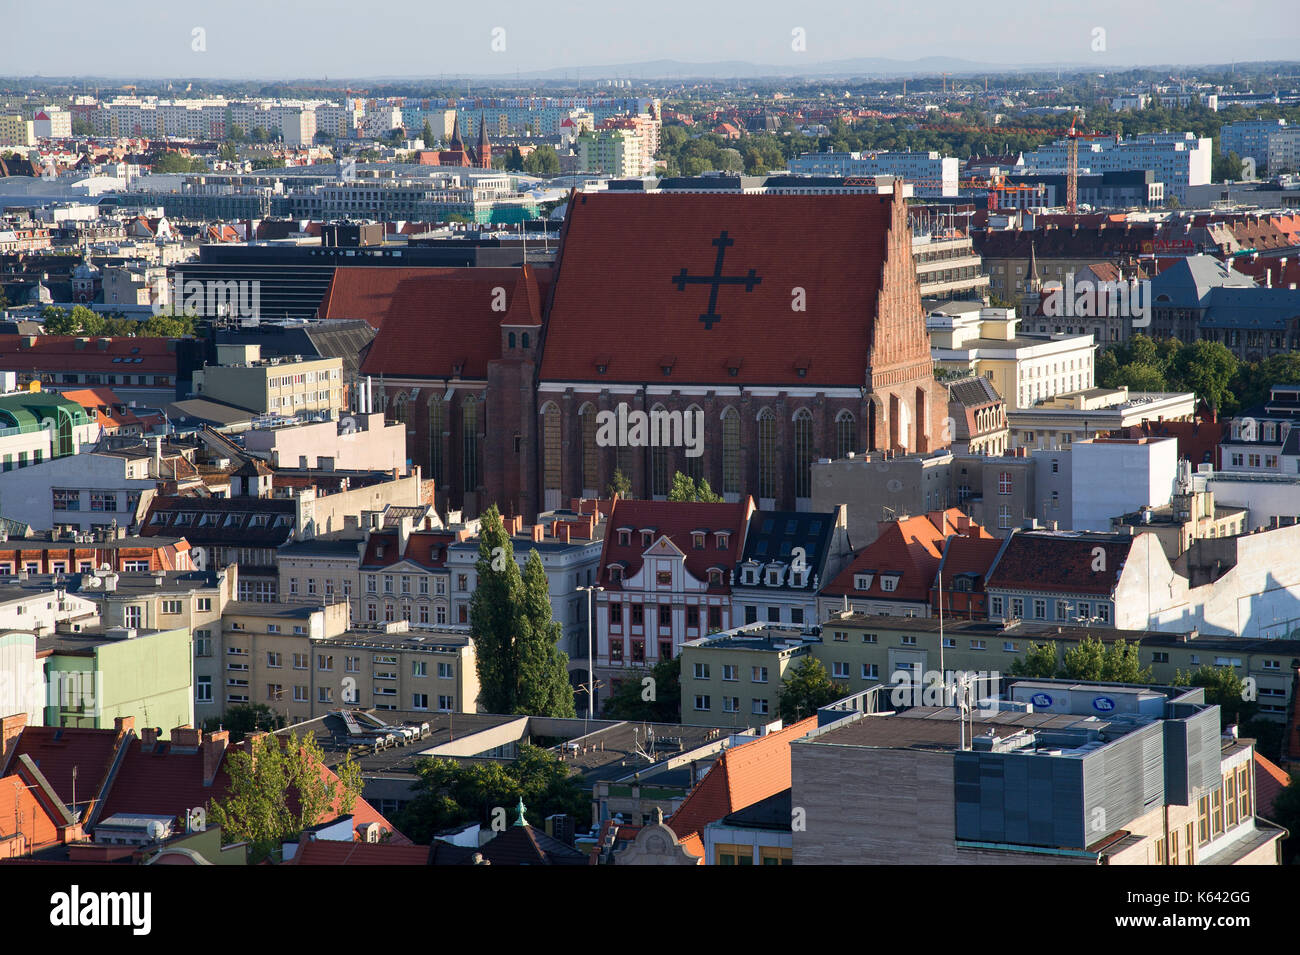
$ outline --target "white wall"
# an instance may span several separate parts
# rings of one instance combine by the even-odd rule
[[[1072,447],[1073,463],[1071,479],[1073,519],[1072,526],[1075,530],[1111,531],[1111,518],[1149,506],[1162,506],[1170,503],[1177,475],[1177,441],[1173,438],[1138,441],[1075,441]]]

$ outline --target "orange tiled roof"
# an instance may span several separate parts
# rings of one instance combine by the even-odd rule
[[[814,716],[744,744],[727,749],[691,792],[667,823],[687,850],[702,857],[704,853],[699,834],[708,823],[718,821],[730,814],[790,788],[791,784],[790,743],[816,728],[818,719]]]
[[[1273,819],[1273,805],[1280,794],[1290,783],[1290,777],[1286,772],[1256,751],[1254,755],[1255,764],[1256,808],[1258,813],[1268,819]]]

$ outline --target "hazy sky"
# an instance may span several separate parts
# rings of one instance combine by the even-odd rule
[[[1010,3],[981,3],[968,0],[913,0],[903,3],[750,0],[738,4],[703,0],[656,0],[650,3],[574,3],[561,0],[498,0],[492,3],[439,0],[218,0],[0,0],[0,75],[87,75],[165,77],[330,77],[484,75],[557,68],[567,69],[668,59],[695,62],[739,60],[785,67],[866,56],[908,60],[931,56],[957,57],[998,66],[1071,63],[1112,67],[1158,63],[1210,63],[1270,59],[1300,59],[1300,19],[1296,0],[1021,0]],[[804,30],[806,50],[792,50],[792,30]],[[194,28],[202,28],[205,50],[195,50]]]

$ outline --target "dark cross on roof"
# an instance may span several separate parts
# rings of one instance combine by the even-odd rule
[[[722,274],[723,263],[726,248],[735,244],[735,240],[729,237],[727,231],[723,230],[718,237],[711,242],[718,250],[713,274],[709,276],[690,275],[684,266],[679,274],[670,279],[683,292],[688,284],[711,285],[707,312],[699,316],[706,329],[711,329],[712,325],[720,321],[722,316],[716,312],[716,308],[719,290],[722,285],[745,285],[745,292],[751,292],[755,286],[761,282],[754,269],[749,269],[747,275],[726,276]]]

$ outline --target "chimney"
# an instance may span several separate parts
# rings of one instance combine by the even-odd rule
[[[540,524],[532,525],[532,541],[541,543],[544,539],[545,531],[545,526]]]
[[[27,724],[28,714],[24,712],[0,718],[0,765],[4,764],[12,745],[16,744],[18,738]]]
[[[558,538],[564,543],[567,544],[571,542],[571,529],[568,522],[557,523],[559,530]]]
[[[172,729],[171,734],[171,740],[173,747],[198,748],[201,744],[203,737],[202,730],[187,726],[182,726]]]
[[[118,737],[133,730],[135,721],[133,716],[127,716],[125,717],[117,717],[114,721],[114,727]]]
[[[154,727],[146,727],[141,729],[140,733],[141,743],[141,750],[144,752],[152,752],[158,741],[160,734],[160,728]]]
[[[228,745],[230,732],[223,730],[208,733],[202,742],[201,749],[203,760],[203,771],[204,787],[212,786]]]

